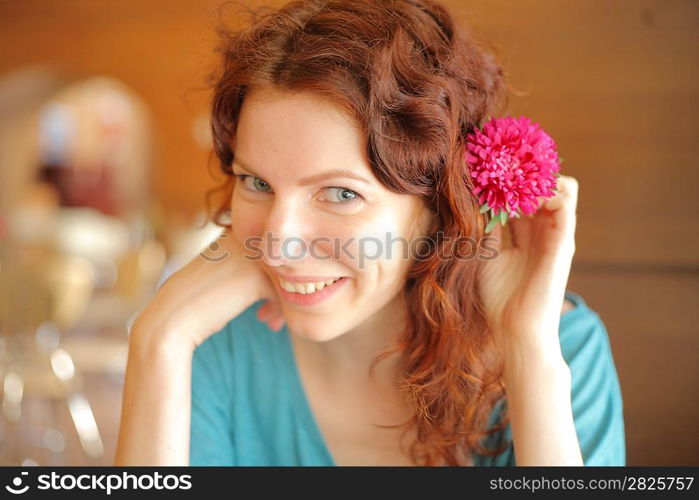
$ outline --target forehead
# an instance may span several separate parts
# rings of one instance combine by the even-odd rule
[[[366,140],[363,132],[354,119],[326,98],[317,94],[284,92],[267,88],[252,90],[244,99],[237,126],[233,146],[243,149],[253,148],[258,150],[262,148],[272,152],[318,156],[350,156],[355,159],[364,157],[366,147]]]

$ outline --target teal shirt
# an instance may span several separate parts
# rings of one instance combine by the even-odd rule
[[[305,395],[295,360],[286,326],[279,332],[272,331],[255,316],[263,301],[258,301],[195,349],[192,365],[192,389],[190,465],[287,465],[328,466],[335,465],[318,427]],[[622,397],[606,329],[598,315],[590,309],[579,295],[567,291],[566,295],[576,306],[562,315],[559,332],[562,352],[572,374],[572,407],[576,429],[585,465],[625,465],[625,442]],[[511,443],[497,458],[474,456],[474,465],[515,466],[513,447]],[[500,412],[506,403],[504,398],[491,410],[491,424],[498,420]],[[511,439],[511,428],[508,424],[504,431],[504,437]],[[496,441],[503,438],[502,432],[491,437]]]

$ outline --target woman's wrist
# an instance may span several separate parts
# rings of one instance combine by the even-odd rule
[[[545,335],[528,337],[524,336],[510,336],[504,338],[504,351],[505,373],[516,376],[530,374],[534,372],[544,372],[554,374],[565,374],[569,369],[562,353],[558,336],[556,331],[556,335]]]
[[[517,465],[534,465],[538,466],[559,465],[583,465],[578,439],[576,433],[571,403],[571,392],[572,378],[570,369],[561,353],[560,344],[553,347],[526,340],[517,340],[509,344],[505,351],[505,367],[504,380],[512,431]]]
[[[155,357],[164,357],[169,358],[173,357],[184,358],[191,357],[196,346],[192,339],[182,332],[180,328],[165,322],[161,322],[157,324],[152,323],[148,318],[139,318],[134,323],[129,334],[129,342],[130,350],[133,350],[138,357],[142,356],[149,360]]]
[[[191,378],[191,367],[193,352],[192,342],[181,332],[151,322],[152,317],[135,321],[129,335],[129,349],[122,407],[122,414],[115,463],[119,466],[130,465],[147,466],[158,465],[187,465],[188,458],[191,398],[188,384]]]

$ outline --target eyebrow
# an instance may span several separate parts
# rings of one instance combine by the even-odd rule
[[[334,169],[299,180],[298,184],[301,186],[307,186],[327,180],[337,178],[347,178],[362,182],[371,186],[371,182],[351,170],[339,168],[338,169]],[[236,164],[252,173],[254,175],[261,178],[248,164],[237,157],[233,160],[232,164]]]

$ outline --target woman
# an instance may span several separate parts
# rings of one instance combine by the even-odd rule
[[[215,150],[229,182],[223,188],[228,197],[213,218],[225,227],[215,256],[199,256],[167,280],[132,327],[116,464],[343,465],[543,465],[624,464],[624,437],[621,395],[604,325],[579,296],[564,292],[573,256],[577,182],[561,175],[556,196],[544,200],[536,215],[515,220],[484,245],[484,223],[464,162],[464,137],[496,109],[506,87],[501,67],[464,32],[459,31],[444,8],[428,0],[308,0],[289,4],[254,21],[250,28],[225,38],[223,71],[215,87],[212,116]],[[461,251],[459,241],[479,242],[475,254]]]

